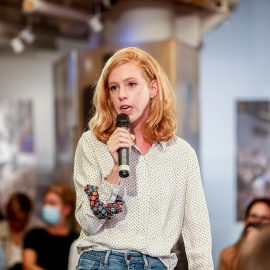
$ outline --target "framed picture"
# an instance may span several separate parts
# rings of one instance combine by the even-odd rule
[[[0,211],[3,211],[4,206],[11,195],[16,192],[21,192],[27,194],[32,200],[35,196],[36,188],[36,171],[37,157],[35,149],[35,143],[33,119],[33,104],[31,100],[0,98]]]
[[[270,198],[270,101],[238,101],[237,104],[237,220],[243,220],[245,211],[247,206],[254,198],[261,197],[266,197]]]

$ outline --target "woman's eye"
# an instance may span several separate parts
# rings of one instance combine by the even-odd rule
[[[136,83],[132,82],[128,84],[132,87],[133,87],[137,84]]]
[[[116,90],[118,88],[116,86],[112,86],[111,85],[110,90]]]

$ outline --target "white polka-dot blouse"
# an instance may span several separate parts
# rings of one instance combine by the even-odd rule
[[[107,145],[97,140],[95,136],[91,131],[87,131],[82,136],[78,144],[75,157],[74,172],[74,180],[77,198],[76,205],[76,218],[82,228],[77,247],[79,252],[89,249],[94,250],[113,250],[122,252],[135,251],[159,258],[168,269],[174,269],[177,263],[177,256],[171,251],[182,231],[188,260],[189,269],[200,270],[214,270],[211,250],[212,245],[208,213],[197,158],[195,152],[188,143],[176,136],[168,142],[154,143],[146,155],[143,155],[137,147],[133,144],[130,155],[130,177],[122,178],[120,185],[113,185],[105,180],[113,166],[113,160],[107,149]],[[105,203],[113,203],[119,194],[125,202],[122,212],[113,215],[111,219],[98,219],[91,210],[88,197],[84,190],[85,185],[93,185],[98,187],[99,199]]]

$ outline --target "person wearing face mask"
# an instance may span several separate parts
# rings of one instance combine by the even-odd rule
[[[270,199],[266,198],[257,198],[251,201],[246,210],[244,221],[244,228],[239,240],[233,245],[226,248],[221,251],[218,270],[238,270],[239,252],[243,245],[246,245],[247,241],[246,241],[249,237],[249,235],[258,230],[256,228],[262,224],[266,224],[270,223]]]
[[[74,240],[78,238],[78,234],[70,229],[70,220],[73,215],[75,200],[75,192],[71,187],[65,184],[54,184],[49,186],[44,195],[44,201],[42,209],[42,219],[46,224],[45,228],[32,229],[25,237],[24,241],[23,264],[23,270],[39,270],[43,269],[50,270],[67,270],[68,264],[68,259],[70,247]]]
[[[74,166],[74,180],[76,192],[76,218],[82,229],[76,245],[80,254],[77,270],[99,269],[116,270],[132,269],[171,270],[177,266],[177,255],[171,250],[182,232],[190,270],[214,270],[211,250],[212,246],[209,217],[196,154],[193,148],[176,134],[177,125],[175,92],[159,63],[148,53],[138,48],[129,47],[117,51],[107,62],[97,83],[93,101],[96,111],[89,124],[90,131],[85,131],[77,145]],[[120,147],[129,152],[129,165],[119,162]],[[122,121],[124,125],[130,122],[130,129],[115,125]],[[122,168],[130,173],[127,177],[122,177]]]

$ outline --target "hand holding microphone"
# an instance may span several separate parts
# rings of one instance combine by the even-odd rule
[[[132,144],[135,137],[134,135],[129,133],[130,127],[130,122],[128,114],[119,114],[116,119],[116,128],[107,143],[108,150],[112,156],[115,164],[115,170],[117,167],[117,175],[110,173],[110,175],[107,179],[110,183],[115,184],[119,184],[116,177],[127,177],[129,174],[129,150]]]

